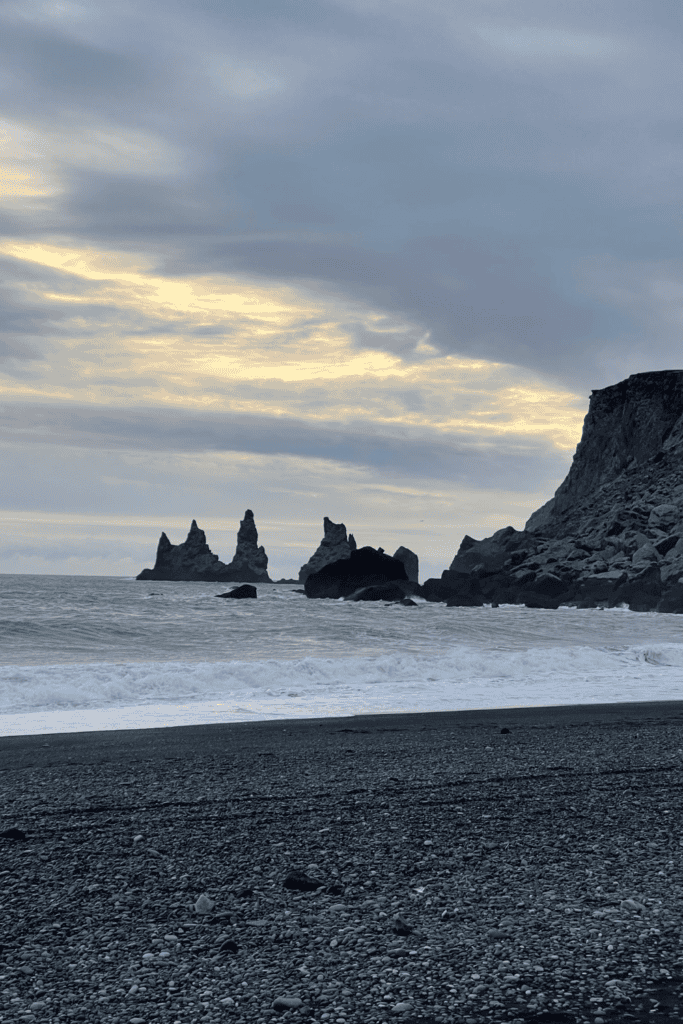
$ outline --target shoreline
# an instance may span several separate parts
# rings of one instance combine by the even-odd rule
[[[290,733],[289,739],[335,734],[344,723],[351,732],[399,730],[405,732],[450,730],[456,728],[492,727],[499,723],[501,728],[514,724],[518,727],[549,728],[581,724],[598,725],[602,723],[627,724],[651,720],[683,721],[683,700],[675,701],[645,701],[585,704],[516,706],[449,711],[403,712],[296,718],[280,718],[128,729],[92,730],[14,735],[0,735],[0,771],[9,757],[15,758],[30,751],[36,764],[45,763],[60,751],[79,751],[87,757],[88,748],[96,746],[99,753],[107,751],[116,756],[117,751],[137,749],[149,756],[168,757],[168,750],[194,751],[199,743],[206,752],[219,750],[228,740],[239,749],[255,748],[267,742],[277,743],[281,733]]]

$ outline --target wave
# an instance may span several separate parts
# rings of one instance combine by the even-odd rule
[[[92,709],[197,701],[248,701],[252,704],[296,698],[300,701],[333,700],[382,696],[395,702],[421,700],[427,704],[449,702],[452,707],[495,707],[530,699],[534,702],[577,703],[598,699],[615,700],[651,699],[652,687],[665,687],[668,700],[683,697],[683,644],[661,643],[615,649],[580,646],[533,648],[525,651],[487,650],[468,645],[456,645],[443,653],[431,656],[402,653],[372,657],[277,659],[247,661],[98,663],[0,667],[0,713],[50,712],[69,708]]]

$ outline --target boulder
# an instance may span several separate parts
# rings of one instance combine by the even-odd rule
[[[307,563],[300,568],[298,582],[305,583],[308,576],[318,571],[327,565],[340,560],[348,559],[352,551],[356,550],[357,545],[352,534],[347,537],[346,527],[343,523],[337,524],[333,523],[328,517],[324,517],[324,535],[318,547]]]
[[[381,548],[376,550],[369,546],[352,551],[349,558],[336,561],[325,566],[319,571],[308,576],[304,586],[308,598],[336,598],[347,597],[363,588],[395,581],[404,581],[406,585],[403,596],[419,590],[419,586],[409,582],[403,562],[386,555]]]
[[[220,598],[250,599],[257,599],[257,590],[255,586],[248,584],[244,584],[224,594],[215,595]]]
[[[401,545],[394,553],[393,558],[403,562],[409,581],[417,583],[419,579],[419,560],[417,555],[409,549]]]

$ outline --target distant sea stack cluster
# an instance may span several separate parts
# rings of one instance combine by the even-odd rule
[[[212,553],[207,543],[205,534],[193,519],[186,541],[177,545],[172,545],[165,532],[162,533],[158,544],[156,561],[153,569],[144,569],[136,578],[140,580],[157,580],[195,582],[209,582],[272,583],[268,574],[268,558],[263,546],[258,546],[258,535],[252,510],[247,509],[238,531],[235,555],[230,563],[226,564],[220,561],[217,555]]]
[[[308,597],[412,603],[415,596],[454,607],[512,604],[554,609],[562,605],[583,608],[627,606],[634,611],[683,612],[683,369],[636,374],[617,384],[592,393],[582,435],[568,475],[551,500],[534,513],[521,531],[508,527],[481,541],[465,536],[449,568],[438,577],[418,584],[418,556],[402,545],[390,556],[381,548],[359,547],[344,525],[324,518],[322,541],[298,575]],[[226,566],[210,550],[195,520],[185,543],[174,546],[162,533],[154,569],[145,569],[137,579],[254,583],[269,583],[267,554],[259,545],[253,513],[248,509],[240,525],[234,559]]]
[[[592,393],[583,432],[568,475],[553,498],[531,516],[522,532],[509,527],[480,542],[466,536],[448,570],[423,585],[426,599],[445,601],[450,605],[521,604],[535,608],[556,608],[562,605],[589,608],[625,605],[636,611],[683,612],[683,370],[638,373],[619,383]]]

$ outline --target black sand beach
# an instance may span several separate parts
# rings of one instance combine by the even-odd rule
[[[510,1021],[604,1022],[683,1020],[683,900],[681,816],[683,777],[683,702],[583,706],[230,724],[150,730],[0,738],[1,840],[0,1021],[252,1022],[275,1019],[368,1024],[386,1020],[463,1024]],[[284,886],[293,868],[322,884],[312,892]]]

